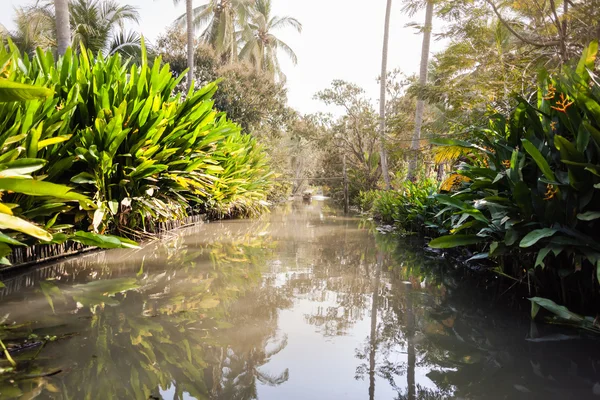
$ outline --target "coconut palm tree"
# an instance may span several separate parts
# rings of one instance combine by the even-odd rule
[[[139,14],[136,7],[125,5],[120,5],[116,0],[75,0],[70,3],[70,19],[73,30],[73,46],[77,47],[82,44],[94,53],[101,52],[105,54],[111,54],[117,52],[121,52],[125,49],[131,50],[140,45],[140,36],[135,33],[124,33],[124,26],[127,21],[139,22]]]
[[[22,53],[33,55],[37,47],[48,49],[56,47],[56,27],[54,15],[50,7],[40,7],[35,6],[31,7],[22,7],[16,9],[16,14],[13,21],[16,28],[11,31],[0,25],[0,35],[4,37],[9,37]]]
[[[232,62],[237,59],[238,43],[238,33],[244,26],[254,0],[210,0],[207,4],[202,5],[193,9],[193,23],[194,27],[200,29],[204,28],[201,37],[202,41],[211,45],[223,59]],[[186,15],[183,15],[176,20],[177,25],[183,26],[186,20]]]
[[[285,80],[285,76],[280,70],[278,58],[278,50],[281,50],[288,55],[295,65],[297,62],[297,57],[291,47],[275,36],[272,32],[280,28],[291,27],[295,29],[300,33],[302,30],[302,25],[297,19],[290,17],[271,16],[271,0],[256,0],[248,22],[243,32],[242,37],[244,44],[240,52],[240,58],[248,60],[258,69],[277,77],[281,80]]]
[[[386,94],[387,72],[388,45],[392,0],[387,0],[385,21],[384,28],[384,35],[382,55],[382,63],[380,81],[380,123],[379,127],[380,133],[380,162],[384,179],[386,185],[386,189],[391,189],[390,177],[389,176],[387,160],[387,154],[385,146],[386,124],[385,112],[386,106]]]
[[[414,179],[416,169],[421,133],[425,103],[421,92],[427,81],[430,47],[433,19],[434,0],[426,0],[425,9],[426,9],[425,20],[425,25],[423,31],[422,53],[421,56],[419,82],[419,92],[417,100],[415,119],[415,128],[411,145],[412,154],[409,162],[408,175],[408,179]],[[414,13],[421,2],[411,2],[404,8]]]
[[[425,103],[422,92],[427,82],[427,72],[429,65],[429,49],[431,42],[431,31],[433,27],[433,4],[434,0],[425,0],[425,25],[423,28],[423,44],[421,48],[421,64],[419,68],[419,93],[417,99],[417,109],[415,113],[415,131],[413,135],[411,146],[412,154],[408,166],[408,179],[414,179],[417,166],[418,152],[421,139],[421,129],[423,125],[423,114],[425,110]],[[424,2],[408,2],[405,8],[409,13],[414,14]]]
[[[56,30],[57,46],[58,54],[63,55],[68,47],[71,45],[71,33],[69,21],[69,7],[68,0],[54,0],[55,16]]]
[[[192,83],[194,79],[194,72],[195,64],[194,60],[195,42],[195,34],[194,17],[193,0],[185,0],[186,6],[186,13],[184,14],[185,20],[185,24],[187,36],[187,65],[188,69],[187,76],[187,87],[188,91],[190,90]],[[173,0],[174,5],[178,5],[181,0]],[[182,16],[176,21],[180,22]]]

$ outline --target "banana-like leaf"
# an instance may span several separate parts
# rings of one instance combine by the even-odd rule
[[[527,152],[533,159],[536,163],[546,178],[551,181],[556,181],[555,176],[550,166],[547,161],[541,153],[530,141],[526,139],[522,139],[522,143],[524,148]]]
[[[522,248],[526,248],[532,246],[537,243],[541,239],[553,236],[558,230],[550,228],[541,228],[543,229],[538,229],[530,232],[524,236],[519,245]]]
[[[435,239],[429,242],[429,247],[434,248],[441,249],[452,248],[462,246],[470,245],[479,243],[485,240],[484,238],[476,235],[447,235]]]
[[[52,241],[52,235],[45,230],[27,221],[17,217],[11,215],[0,213],[0,229],[8,229],[24,233],[28,235],[39,239],[45,241]]]
[[[60,185],[42,181],[25,179],[11,178],[0,178],[0,190],[10,191],[33,196],[44,196],[58,198],[66,200],[79,201],[90,201],[87,197],[73,191],[73,188],[64,185]]]
[[[11,81],[0,77],[0,102],[26,101],[41,98],[49,97],[53,95],[53,91],[47,88],[24,84]]]

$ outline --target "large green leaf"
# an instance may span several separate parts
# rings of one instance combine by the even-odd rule
[[[600,212],[596,212],[590,211],[589,212],[581,213],[577,215],[577,219],[578,219],[582,221],[590,221],[595,220],[600,218]]]
[[[546,309],[554,314],[560,318],[567,320],[576,322],[580,322],[584,321],[584,317],[570,311],[565,307],[557,304],[551,300],[544,298],[534,297],[529,299],[530,301]]]
[[[72,188],[64,185],[60,185],[42,181],[28,179],[10,178],[0,178],[0,190],[11,191],[33,196],[44,196],[76,201],[90,201],[87,197],[81,194],[74,192]]]
[[[593,71],[594,69],[596,58],[598,51],[598,41],[592,41],[588,46],[583,49],[582,55],[576,69],[576,73],[580,76],[587,80],[588,76],[589,78],[588,70]]]
[[[0,77],[0,102],[24,101],[48,97],[53,95],[53,91],[47,88],[29,85],[11,81]]]
[[[24,233],[28,235],[39,239],[45,241],[52,241],[52,235],[48,232],[41,228],[27,221],[17,217],[8,214],[0,213],[0,229],[8,229]]]
[[[527,152],[534,160],[538,166],[538,167],[549,181],[556,181],[555,176],[550,166],[547,161],[541,153],[530,141],[526,139],[522,139],[522,143],[524,148]]]
[[[553,236],[558,230],[550,228],[544,228],[542,229],[538,229],[530,232],[524,236],[519,245],[522,248],[526,248],[531,246],[537,243],[541,239]]]
[[[447,235],[434,239],[429,243],[429,247],[434,248],[443,249],[469,245],[478,243],[482,242],[485,238],[475,235]]]
[[[98,247],[103,248],[136,248],[138,247],[137,243],[127,239],[115,236],[110,235],[106,235],[82,231],[78,231],[69,238],[75,241],[81,243],[85,245]]]

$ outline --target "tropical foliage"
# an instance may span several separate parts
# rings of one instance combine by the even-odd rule
[[[600,91],[594,70],[598,45],[594,41],[584,52],[578,64],[563,67],[563,73],[552,76],[542,73],[535,104],[522,99],[508,120],[500,116],[493,116],[489,129],[472,133],[479,139],[470,141],[444,140],[439,144],[467,148],[471,151],[455,173],[465,178],[455,194],[438,196],[438,201],[446,206],[454,234],[431,241],[431,247],[452,247],[459,244],[477,244],[484,249],[476,258],[490,257],[499,259],[504,272],[519,278],[530,274],[535,277],[536,267],[562,280],[576,280],[586,284],[590,295],[596,293],[600,274],[597,220],[600,216],[598,201],[600,147]],[[566,303],[573,299],[563,292],[561,302]],[[590,281],[584,278],[592,269],[595,277]],[[523,270],[524,261],[528,268]]]
[[[127,22],[139,23],[139,13],[136,7],[128,5],[122,5],[113,0],[70,0],[69,5],[69,14],[71,35],[71,47],[78,50],[81,44],[95,54],[101,52],[105,55],[120,53],[127,57],[139,58],[140,51],[141,37],[137,32],[124,30]],[[16,27],[12,32],[4,29],[3,36],[11,39],[23,53],[33,55],[37,47],[47,50],[57,48],[57,38],[55,5],[50,1],[43,1],[36,4],[18,9],[15,18]]]
[[[256,214],[264,208],[269,174],[264,155],[254,138],[242,134],[239,126],[227,120],[224,114],[213,110],[212,96],[217,89],[215,82],[196,92],[190,91],[184,100],[173,92],[179,81],[159,59],[150,68],[144,55],[141,66],[126,64],[119,55],[95,58],[91,52],[84,49],[76,56],[69,49],[65,56],[55,61],[51,53],[39,50],[33,59],[23,58],[12,43],[9,49],[0,48],[0,61],[3,66],[6,85],[12,85],[17,92],[7,99],[23,99],[38,91],[47,98],[3,105],[0,109],[3,146],[1,158],[6,193],[3,197],[5,213],[22,215],[54,232],[54,236],[40,233],[36,237],[48,241],[66,240],[64,233],[77,229],[99,233],[118,231],[128,235],[140,231],[153,231],[160,221],[181,220],[191,213],[208,213],[223,217]],[[17,244],[15,238],[7,238],[8,244]],[[76,239],[88,243],[83,233]],[[35,89],[24,86],[20,82],[33,84]]]

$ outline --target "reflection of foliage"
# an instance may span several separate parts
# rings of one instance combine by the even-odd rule
[[[277,385],[287,380],[287,370],[277,377],[259,372],[259,367],[286,345],[286,340],[279,341],[276,349],[272,350],[270,339],[275,332],[278,297],[273,295],[259,318],[266,318],[259,331],[244,332],[244,341],[238,340],[236,325],[246,322],[231,307],[242,296],[255,297],[263,268],[269,255],[268,236],[248,234],[221,229],[218,235],[205,242],[194,243],[195,236],[180,237],[150,246],[143,253],[127,252],[120,255],[127,268],[121,270],[118,265],[88,265],[65,278],[42,282],[42,294],[49,300],[59,319],[69,321],[60,328],[47,323],[55,318],[44,317],[40,327],[32,327],[32,333],[48,330],[58,332],[75,328],[80,333],[68,339],[46,344],[40,359],[33,361],[31,352],[24,355],[32,361],[21,361],[19,371],[5,376],[7,380],[0,387],[2,397],[10,398],[32,390],[46,390],[48,397],[67,398],[145,398],[162,395],[162,391],[173,390],[177,399],[185,392],[196,398],[204,398],[230,387],[238,392],[240,399],[250,398],[243,391],[259,382]],[[62,369],[52,358],[65,351],[73,353],[74,364],[69,370],[51,378],[52,386],[37,380],[26,380],[11,384],[7,379]],[[217,374],[216,362],[222,366],[229,365],[228,374]],[[81,284],[71,280],[74,275],[78,279],[92,280]],[[253,232],[263,232],[265,227],[255,224]],[[126,381],[130,385],[114,385]]]

